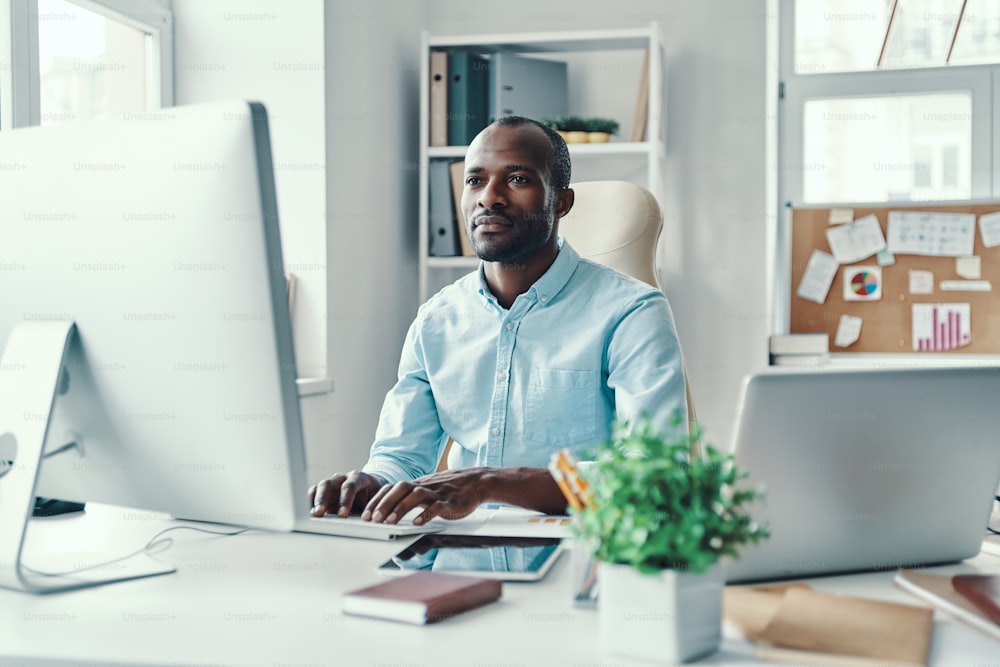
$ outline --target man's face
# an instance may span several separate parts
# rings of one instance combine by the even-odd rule
[[[546,160],[550,150],[547,137],[540,129],[532,125],[516,126],[491,126],[478,135],[471,144],[466,156],[462,210],[465,217],[466,232],[478,257],[488,262],[514,263],[532,256],[552,238],[555,227],[555,193],[550,186]]]

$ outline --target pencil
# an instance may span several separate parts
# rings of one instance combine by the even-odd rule
[[[575,457],[570,450],[564,448],[557,453],[558,458],[557,462],[561,471],[564,475],[579,501],[584,505],[589,505],[592,497],[589,485],[585,479],[580,475],[577,463]]]
[[[558,453],[554,453],[550,461],[548,468],[551,475],[562,493],[565,497],[570,507],[577,510],[582,509],[583,505],[569,485],[565,476],[559,465],[558,458]]]

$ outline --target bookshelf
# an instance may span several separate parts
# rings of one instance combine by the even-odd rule
[[[467,145],[431,145],[431,51],[466,51],[488,59],[503,51],[527,57],[560,60],[567,62],[569,114],[586,117],[593,116],[612,117],[619,121],[620,133],[607,144],[569,144],[574,182],[607,179],[628,180],[647,187],[662,202],[665,153],[664,128],[663,48],[658,24],[653,22],[638,28],[553,32],[463,35],[441,35],[423,34],[421,48],[419,195],[419,291],[421,303],[442,287],[478,266],[478,258],[459,256],[432,256],[430,250],[431,170],[436,161],[452,162],[464,159]],[[641,141],[629,141],[637,105],[643,99],[647,128]],[[642,77],[643,59],[648,52],[648,76]],[[463,233],[461,221],[457,232]]]

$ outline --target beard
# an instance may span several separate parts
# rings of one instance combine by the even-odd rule
[[[490,215],[503,218],[513,224],[512,231],[497,238],[490,234],[476,236],[474,227],[470,227],[469,234],[474,252],[482,261],[509,264],[519,263],[537,253],[551,238],[555,221],[554,208],[554,201],[547,203],[544,209],[527,219],[513,220],[500,211],[490,211]]]

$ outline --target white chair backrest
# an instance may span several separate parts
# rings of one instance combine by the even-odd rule
[[[581,256],[639,279],[661,290],[656,271],[656,246],[662,227],[662,214],[658,202],[648,190],[631,182],[621,181],[585,181],[570,185],[575,193],[574,207],[559,221],[559,232]],[[690,381],[682,353],[687,396],[689,431],[696,434],[697,419]],[[692,453],[700,454],[700,444],[697,440],[692,443]]]
[[[656,245],[662,226],[662,215],[657,201],[649,191],[633,183],[625,181],[587,181],[571,185],[576,194],[576,202],[570,212],[559,221],[559,232],[581,256],[610,267],[637,278],[660,289],[655,266]]]

